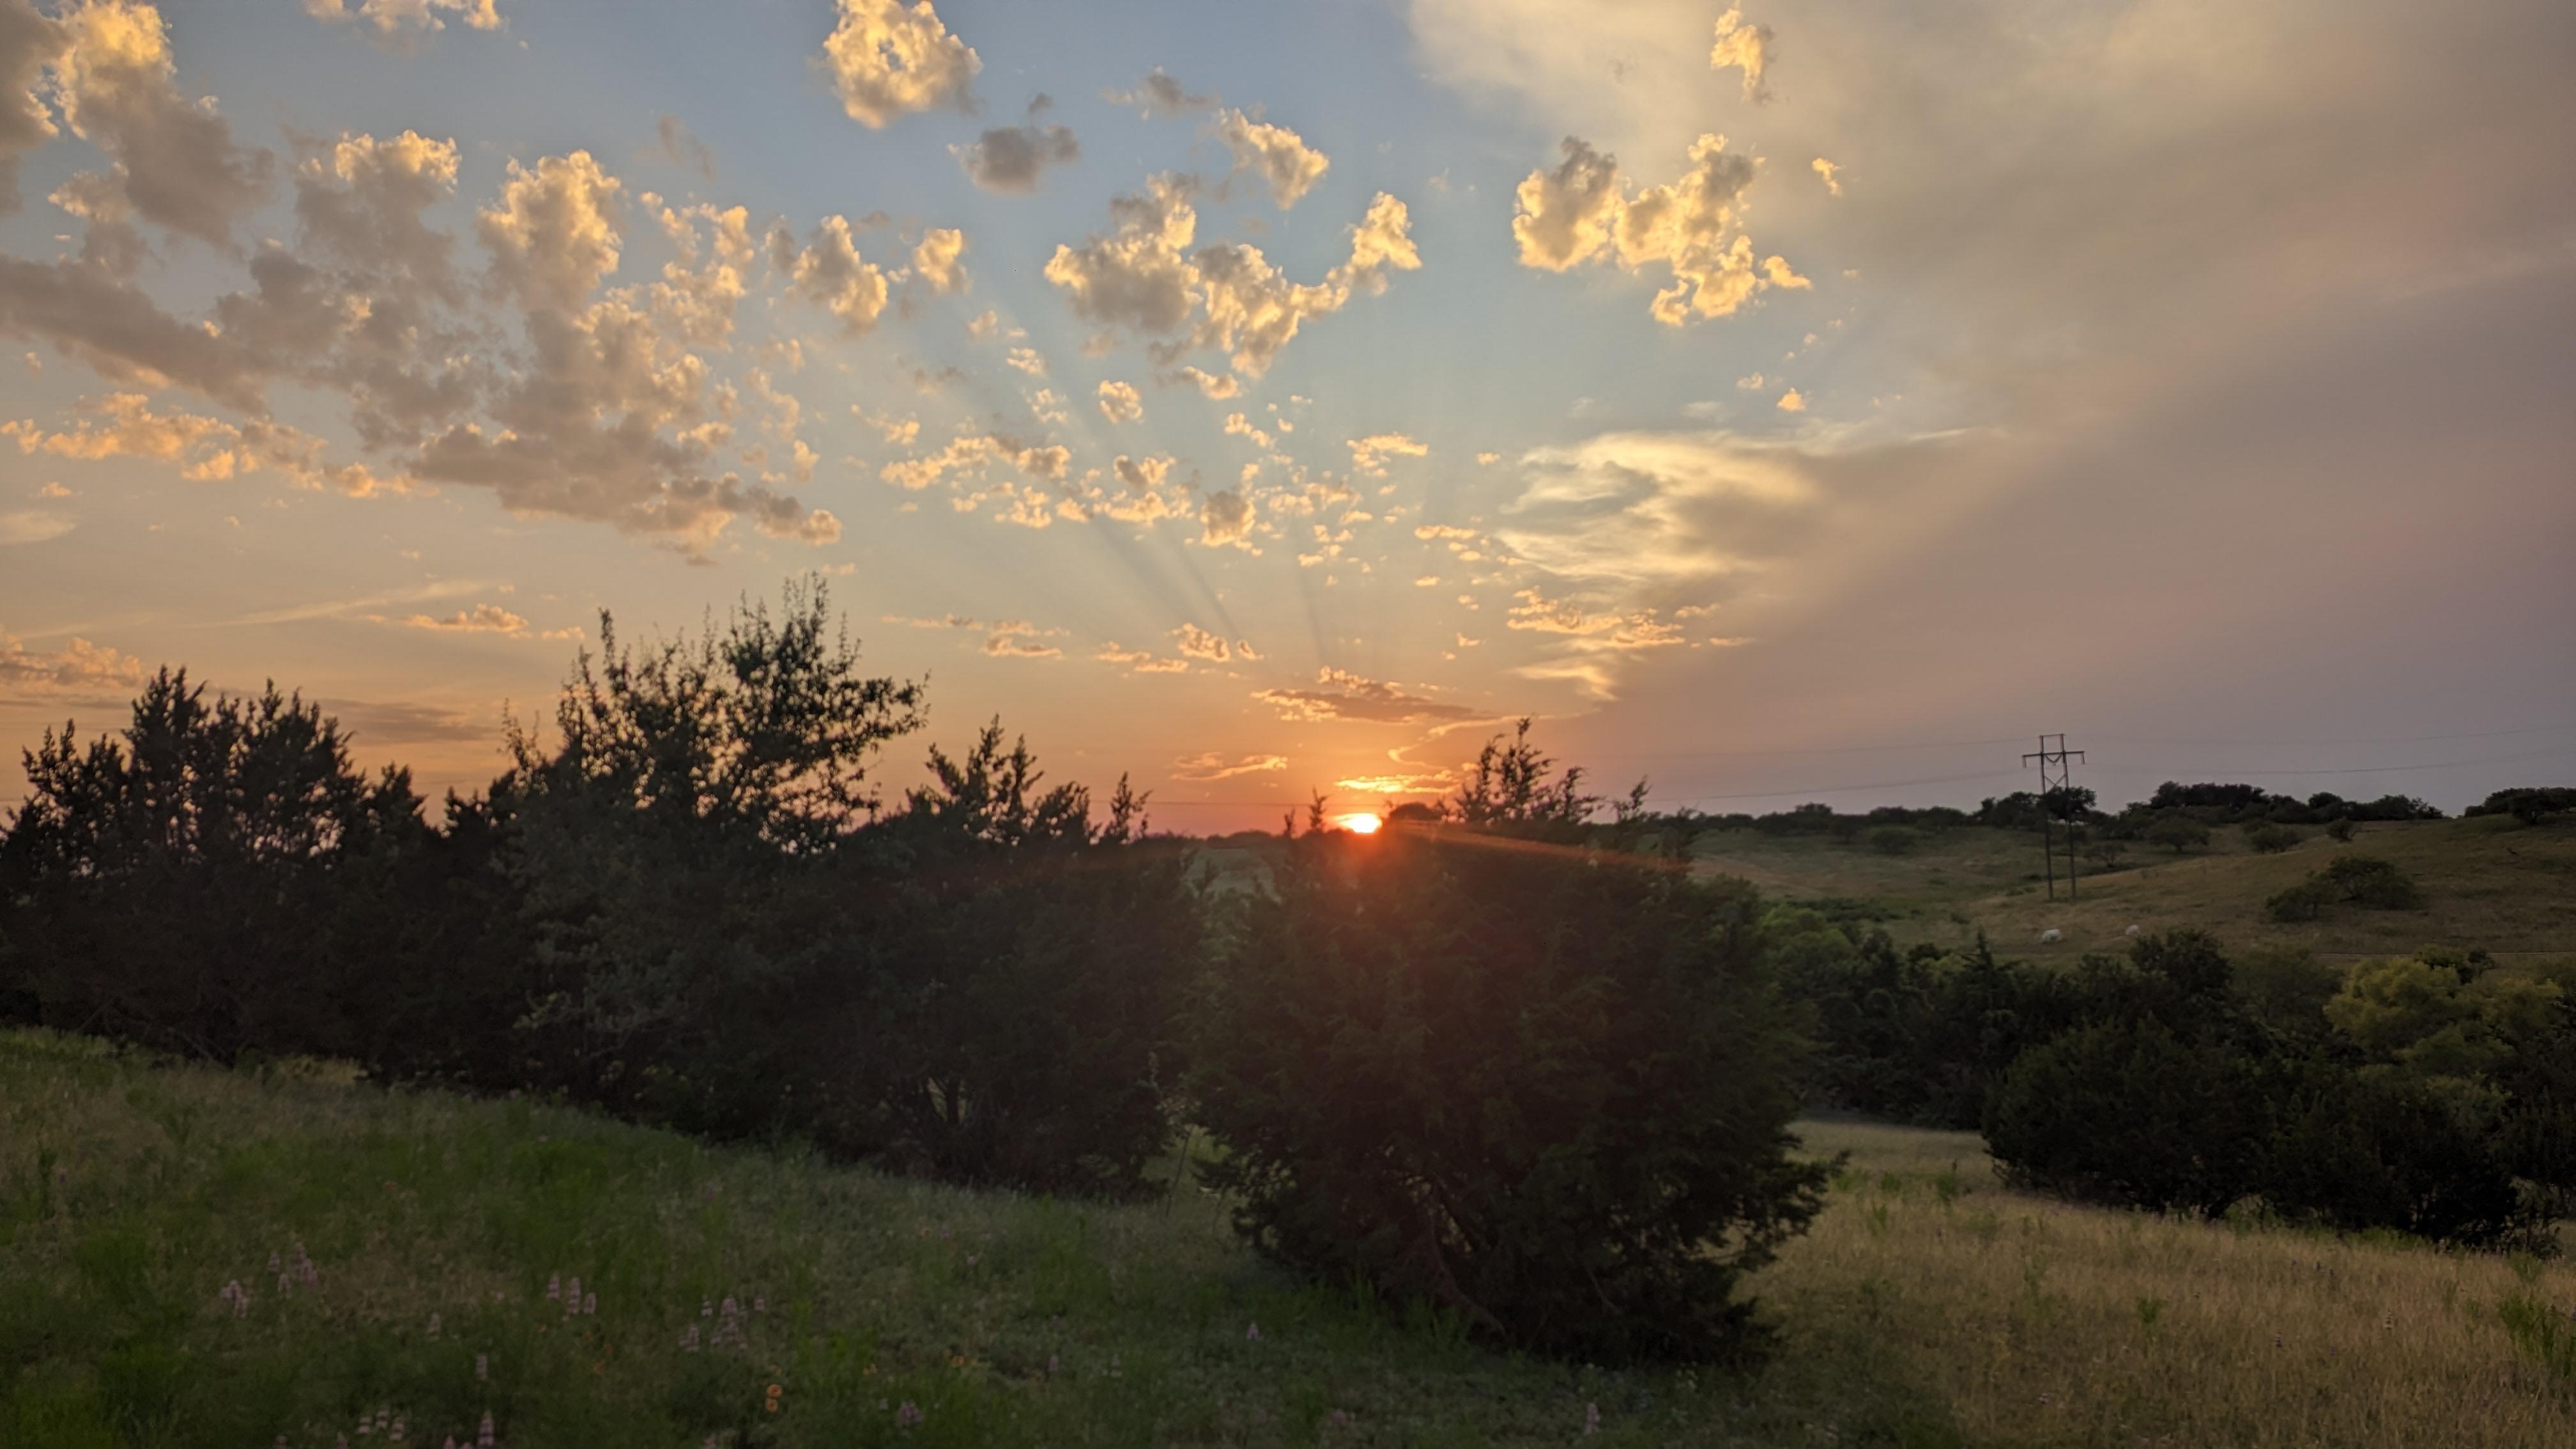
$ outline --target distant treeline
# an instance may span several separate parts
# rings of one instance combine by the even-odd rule
[[[2009,1181],[2087,1201],[2216,1215],[2248,1203],[2275,1217],[2338,1229],[2395,1231],[2468,1245],[2557,1250],[2553,1224],[2576,1213],[2576,959],[2505,967],[2480,952],[2429,951],[2341,970],[2281,948],[2230,958],[2205,934],[2180,932],[2138,940],[2125,958],[2093,954],[2071,969],[1997,961],[1989,950],[1898,949],[1887,937],[1800,907],[1776,907],[1765,923],[1789,993],[1816,1012],[1810,1091],[1839,1106],[1922,1125],[1981,1129]]]

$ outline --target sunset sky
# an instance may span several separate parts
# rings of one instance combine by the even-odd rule
[[[0,4],[0,802],[24,789],[13,758],[49,724],[113,728],[142,673],[166,661],[224,688],[301,687],[434,793],[491,777],[507,711],[542,711],[604,608],[641,638],[819,571],[877,669],[929,679],[933,738],[954,743],[996,713],[1061,777],[1152,787],[1160,827],[1267,825],[1314,789],[1351,808],[1436,789],[1501,719],[1533,713],[1557,754],[1705,810],[1963,801],[2032,784],[2018,757],[2044,729],[2089,752],[2076,780],[2124,802],[2175,776],[2463,805],[2500,786],[2576,781],[2576,12],[2562,0],[2460,3],[2011,0],[1331,0],[1275,5],[1038,0],[170,0]],[[918,778],[919,740],[886,762],[893,784]]]

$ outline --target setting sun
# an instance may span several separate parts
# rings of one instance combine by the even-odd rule
[[[1383,825],[1381,817],[1374,813],[1356,813],[1339,817],[1338,823],[1343,828],[1356,834],[1367,835],[1377,833]]]

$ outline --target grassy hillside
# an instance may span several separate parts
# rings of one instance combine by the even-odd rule
[[[2548,1265],[2075,1209],[1998,1190],[1972,1136],[1807,1123],[1810,1147],[1853,1155],[1816,1230],[1757,1280],[1784,1333],[1783,1352],[1751,1377],[1709,1366],[1622,1374],[1488,1354],[1431,1321],[1396,1327],[1337,1292],[1288,1283],[1232,1244],[1218,1203],[1191,1189],[1129,1209],[966,1194],[784,1156],[728,1151],[535,1105],[381,1093],[316,1072],[257,1076],[154,1067],[83,1041],[0,1034],[0,1443],[38,1446],[470,1443],[487,1411],[503,1446],[1563,1444],[1598,1414],[1600,1445],[2540,1445],[2576,1442],[2576,1387],[2516,1350],[2498,1305],[2564,1320],[2576,1272]],[[578,1275],[583,1312],[548,1294]]]
[[[2348,844],[2310,828],[2300,846],[2274,856],[2253,853],[2237,829],[2218,829],[2209,850],[2182,856],[2134,844],[2121,869],[2100,875],[2086,862],[2077,898],[2049,900],[2041,881],[2039,844],[2033,835],[1978,828],[1926,833],[1922,850],[1892,857],[1820,836],[1772,837],[1742,830],[1703,834],[1694,849],[1701,869],[1746,876],[1777,897],[1869,897],[1893,913],[1883,925],[1900,940],[1965,944],[1982,928],[1999,948],[2019,954],[2075,956],[2120,945],[2126,926],[2206,928],[2231,945],[2297,944],[2328,956],[2402,953],[2430,943],[2510,953],[2576,953],[2576,822],[2527,827],[2502,816],[2442,821],[2363,824]],[[2364,854],[2392,860],[2417,878],[2428,896],[2426,910],[2391,912],[2336,908],[2315,924],[2281,925],[2264,919],[2263,903],[2340,854]],[[2043,949],[2036,938],[2050,927],[2063,931],[2063,942]]]

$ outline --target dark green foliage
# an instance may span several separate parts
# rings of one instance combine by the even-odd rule
[[[1868,828],[1863,837],[1864,843],[1873,851],[1882,855],[1897,856],[1909,855],[1918,851],[1923,843],[1922,833],[1910,827],[1899,825],[1884,825]]]
[[[1502,1341],[1603,1360],[1736,1353],[1759,1340],[1751,1308],[1733,1289],[1819,1209],[1825,1169],[1789,1160],[1798,1039],[1762,962],[1750,888],[1696,883],[1678,871],[1487,835],[1350,837],[1307,836],[1279,866],[1277,896],[1244,900],[1202,1015],[1192,1080],[1199,1118],[1229,1146],[1208,1180],[1241,1198],[1236,1224],[1265,1254],[1328,1281],[1361,1280],[1392,1299],[1426,1301]]]
[[[1570,766],[1552,782],[1547,778],[1556,763],[1527,740],[1533,721],[1523,717],[1508,744],[1500,734],[1487,740],[1451,808],[1467,826],[1508,825],[1525,833],[1541,833],[1561,838],[1580,833],[1580,827],[1602,800],[1580,791],[1584,770]]]
[[[2508,814],[2526,825],[2538,825],[2549,816],[2576,812],[2576,787],[2538,787],[2500,790],[2492,793],[2480,804],[2464,812],[2469,815]]]
[[[2268,1128],[2264,1084],[2252,1063],[2224,1043],[2183,1041],[2156,1020],[2134,1023],[2108,1022],[2079,1029],[2026,1053],[2013,1064],[1998,1087],[1987,1121],[1988,1145],[2008,1183],[2086,1201],[2218,1215],[2252,1189],[2261,1166]]]
[[[2420,887],[2401,867],[2383,859],[2365,856],[2341,856],[2303,882],[2268,899],[2265,912],[2273,920],[2287,922],[2316,920],[2330,906],[2346,904],[2381,910],[2420,910],[2424,903]]]
[[[2178,855],[2188,851],[2207,848],[2211,838],[2209,827],[2186,816],[2170,815],[2156,820],[2142,831],[2142,838],[2152,844],[2170,849]]]
[[[2326,828],[2327,836],[2338,842],[2348,842],[2354,837],[2356,830],[2355,822],[2348,818],[2339,817],[2330,822]]]
[[[2507,1146],[2481,1104],[2459,1092],[2443,1092],[2424,1080],[2385,1070],[2354,1071],[2332,1063],[2311,1062],[2284,1109],[2258,1185],[2268,1206],[2286,1216],[2349,1230],[2384,1228],[2473,1247],[2528,1241],[2541,1227],[2517,1186]]]
[[[2280,853],[2295,847],[2304,837],[2296,830],[2282,825],[2268,824],[2248,826],[2245,834],[2248,846],[2259,853]]]
[[[396,914],[386,883],[427,835],[407,774],[389,769],[371,780],[352,765],[344,736],[317,708],[271,687],[255,698],[205,697],[204,686],[165,669],[147,684],[122,735],[79,746],[69,725],[24,756],[31,792],[0,845],[0,991],[42,1024],[113,1034],[215,1061],[229,1061],[254,1044],[271,1051],[347,1052],[359,1044],[374,968],[354,948],[370,923]]]
[[[1185,880],[1185,849],[1176,842],[1139,842],[1142,803],[1121,782],[1105,829],[1092,826],[1088,791],[1070,784],[1039,792],[1040,775],[1024,742],[1005,753],[999,724],[988,727],[962,761],[931,751],[932,785],[909,793],[906,809],[867,835],[891,867],[869,874],[855,945],[869,984],[856,1040],[894,1157],[947,1180],[1093,1195],[1129,1195],[1171,1136],[1163,1088],[1178,1078],[1178,1014],[1200,961],[1201,911]]]

